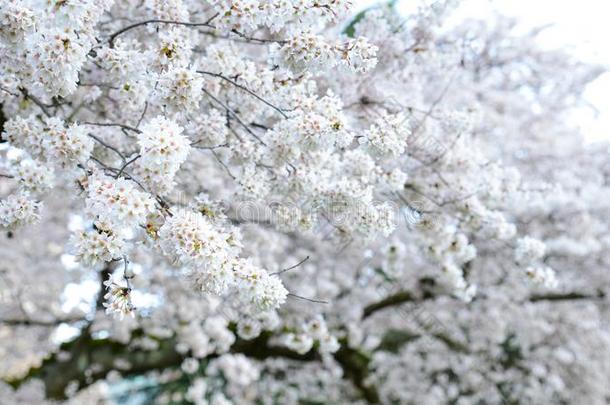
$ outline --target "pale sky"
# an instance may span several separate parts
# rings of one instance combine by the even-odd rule
[[[610,23],[608,19],[610,12],[610,2],[602,0],[464,0],[454,17],[455,19],[468,18],[493,18],[494,11],[507,16],[516,17],[523,29],[551,25],[540,34],[539,41],[541,45],[550,49],[561,49],[571,53],[581,60],[610,67],[610,47],[607,42],[610,37]],[[592,109],[583,110],[574,115],[574,122],[578,125],[589,142],[610,138],[610,73],[605,73],[588,87],[584,97],[596,109],[597,113]],[[399,0],[398,7],[406,13],[424,3],[424,0]],[[378,3],[378,0],[359,0],[362,6]]]

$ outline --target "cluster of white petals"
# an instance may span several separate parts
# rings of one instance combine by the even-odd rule
[[[122,320],[125,315],[129,315],[134,316],[134,307],[131,301],[131,288],[127,286],[123,286],[116,283],[110,275],[109,278],[102,284],[106,287],[106,292],[103,298],[107,301],[103,304],[106,309],[106,313],[116,315]]]
[[[13,229],[36,222],[40,219],[40,211],[42,203],[35,200],[26,192],[20,192],[10,195],[1,201],[0,202],[0,224],[6,228]]]
[[[14,176],[18,179],[22,188],[33,193],[40,193],[48,190],[53,187],[54,177],[54,170],[32,159],[20,159],[13,169]]]
[[[167,109],[168,113],[188,113],[196,110],[202,97],[203,78],[199,74],[192,70],[178,67],[163,73],[159,80],[158,89],[159,95],[161,102]]]
[[[85,128],[76,124],[66,126],[62,119],[52,117],[40,122],[32,115],[27,118],[18,117],[7,122],[4,129],[7,139],[16,147],[22,148],[33,157],[49,162],[67,166],[76,163],[83,163],[88,159],[93,148],[94,141],[88,135]]]
[[[147,216],[151,213],[154,207],[154,200],[146,193],[138,190],[135,183],[121,178],[117,179],[107,176],[100,172],[96,172],[88,178],[86,205],[86,211],[94,221],[99,230],[119,230],[132,229],[146,223]]]
[[[376,55],[378,47],[371,44],[364,38],[350,39],[345,42],[330,43],[322,37],[310,32],[304,32],[290,39],[287,43],[277,50],[278,58],[297,72],[309,71],[314,72],[340,66],[355,72],[365,72],[375,67],[377,63]]]
[[[188,156],[190,149],[190,140],[183,134],[183,129],[173,121],[160,117],[156,117],[142,127],[142,131],[138,135],[138,143],[140,147],[140,156],[136,162],[136,171],[150,188],[154,191],[162,194],[172,189],[174,185],[174,177]]]
[[[74,241],[76,248],[76,257],[84,266],[95,267],[99,264],[123,258],[125,250],[125,241],[116,235],[106,231],[95,230],[84,231],[77,234]]]

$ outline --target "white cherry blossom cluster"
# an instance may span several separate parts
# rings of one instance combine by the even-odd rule
[[[176,346],[176,350],[182,353],[186,353],[191,352],[195,358],[204,358],[212,353],[227,353],[230,349],[231,345],[235,342],[235,335],[230,331],[228,321],[224,317],[217,315],[208,317],[200,323],[198,322],[191,322],[178,328],[176,332],[178,336],[179,343]]]
[[[40,217],[40,211],[42,207],[42,203],[35,200],[26,192],[21,191],[16,193],[12,194],[0,201],[0,222],[4,228],[14,229],[38,221]]]
[[[541,241],[531,237],[528,236],[518,239],[516,243],[515,254],[515,259],[518,263],[523,264],[529,264],[535,261],[540,259],[544,256],[546,248],[545,244]]]
[[[528,280],[535,284],[543,286],[550,289],[556,288],[559,283],[556,277],[555,271],[550,267],[541,263],[546,251],[546,247],[545,243],[532,237],[527,236],[517,240],[515,251],[515,261],[521,266],[525,266],[524,272]]]
[[[165,221],[159,230],[158,235],[161,248],[166,256],[175,263],[196,268],[208,268],[212,271],[234,257],[237,253],[231,241],[231,234],[220,228],[209,218],[198,212],[186,209],[179,209],[174,212]]]
[[[23,39],[25,35],[34,28],[35,20],[34,12],[24,5],[23,1],[11,0],[5,3],[2,10],[0,12],[0,35],[8,41],[15,43]]]
[[[257,312],[264,312],[278,307],[285,302],[287,292],[279,278],[271,275],[265,270],[252,264],[250,260],[237,258],[241,246],[238,234],[210,218],[211,211],[205,210],[206,215],[186,209],[179,209],[168,218],[158,231],[159,244],[164,253],[174,262],[189,268],[194,282],[204,291],[216,294],[224,294],[234,289],[247,309]]]
[[[76,90],[79,71],[86,59],[87,47],[74,32],[66,32],[60,28],[53,28],[37,32],[27,37],[26,42],[26,63],[32,67],[32,80],[43,87],[49,94],[65,96]]]
[[[211,375],[220,374],[226,379],[229,384],[235,384],[244,388],[259,378],[259,371],[255,365],[247,357],[242,354],[226,354],[211,362],[209,370]]]
[[[20,159],[18,163],[16,163],[12,170],[14,175],[18,180],[22,188],[33,193],[40,193],[48,190],[53,187],[54,179],[54,170],[32,159],[27,158],[25,159]]]
[[[298,329],[298,331],[288,333],[282,336],[281,341],[288,347],[300,354],[305,354],[315,347],[318,352],[322,354],[331,354],[336,352],[340,347],[339,341],[334,335],[330,333],[323,317],[318,315],[303,323]]]
[[[103,298],[107,301],[103,304],[106,309],[106,313],[118,316],[122,320],[126,314],[127,315],[135,316],[134,311],[134,307],[131,301],[131,287],[119,284],[113,279],[111,274],[103,284],[106,288],[106,292]]]
[[[115,260],[119,260],[124,256],[126,248],[124,240],[110,231],[94,229],[93,230],[83,231],[77,234],[73,241],[76,248],[76,256],[80,263],[86,266],[94,268],[101,264]]]
[[[162,103],[170,113],[188,113],[196,110],[202,97],[203,78],[193,70],[185,68],[175,68],[162,74],[159,80],[158,87],[159,96]]]
[[[104,10],[110,6],[110,2],[105,0],[89,0],[81,2],[67,1],[54,1],[41,5],[34,1],[10,1],[2,12],[2,37],[7,39],[7,46],[3,48],[3,66],[21,64],[22,68],[7,67],[24,84],[31,85],[37,93],[53,96],[66,96],[76,91],[79,72],[86,60],[88,52],[94,43],[93,29]]]
[[[98,229],[111,231],[120,234],[125,231],[133,230],[138,226],[146,224],[147,217],[153,210],[155,205],[154,201],[147,193],[137,190],[137,186],[134,182],[121,178],[117,179],[106,175],[98,171],[88,177],[86,205],[86,212],[94,221]]]
[[[187,21],[189,16],[188,3],[180,0],[147,0],[146,3],[147,7],[154,16],[161,19],[179,21]]]
[[[551,289],[556,288],[559,284],[554,270],[548,266],[540,265],[526,267],[525,272],[526,276],[534,283]]]
[[[31,116],[27,118],[18,117],[7,122],[4,129],[7,138],[13,147],[22,148],[35,158],[54,164],[65,166],[86,162],[90,155],[95,142],[88,136],[85,127],[76,124],[72,124],[66,127],[64,121],[56,117],[46,118],[42,124],[35,117]]]
[[[194,142],[197,146],[209,147],[213,147],[225,144],[230,131],[227,127],[227,118],[220,110],[213,108],[206,114],[202,114],[195,117],[189,124],[188,130],[196,135]]]
[[[377,119],[363,135],[360,142],[367,144],[376,152],[383,154],[390,154],[394,156],[402,155],[407,147],[407,141],[410,131],[408,118],[401,113],[394,115],[383,116]]]
[[[288,292],[279,277],[275,275],[270,275],[266,270],[254,265],[249,259],[239,259],[234,265],[233,270],[238,293],[241,300],[254,309],[254,312],[263,312],[278,308],[285,302]]]
[[[10,142],[11,146],[25,150],[33,157],[43,157],[42,141],[43,137],[43,126],[34,114],[25,117],[17,116],[9,120],[4,123],[2,136]]]
[[[148,186],[153,190],[162,194],[172,189],[174,185],[174,177],[186,159],[191,149],[189,139],[183,135],[183,129],[173,121],[160,117],[156,117],[142,127],[142,131],[138,135],[138,143],[140,147],[140,158],[135,162],[136,171]]]
[[[46,159],[51,162],[56,161],[66,165],[72,164],[76,162],[81,163],[87,160],[93,148],[94,141],[88,135],[85,128],[76,124],[65,127],[64,122],[55,118],[50,118],[45,124],[42,142],[42,149],[47,152]]]
[[[159,36],[159,40],[155,42],[152,50],[153,58],[152,67],[160,72],[167,71],[176,68],[187,66],[192,54],[192,44],[189,37],[189,32],[180,27],[173,27],[168,30],[163,31]]]
[[[377,63],[376,55],[377,47],[371,44],[364,38],[351,39],[345,42],[329,42],[321,36],[310,32],[304,32],[290,39],[287,43],[277,50],[277,57],[295,71],[300,72],[306,71],[313,72],[329,69],[338,66],[342,66],[354,72],[365,72],[375,67]]]
[[[351,5],[352,1],[338,0],[326,0],[320,1],[308,0],[304,1],[300,0],[241,0],[237,1],[221,0],[214,0],[213,3],[223,25],[233,29],[244,29],[249,31],[261,26],[267,26],[273,33],[285,29],[290,32],[298,30],[302,26],[322,26],[328,22],[336,20],[339,16],[344,15]]]

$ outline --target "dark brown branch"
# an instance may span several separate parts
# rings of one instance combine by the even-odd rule
[[[65,389],[74,380],[81,389],[105,377],[111,371],[116,370],[116,360],[125,360],[132,368],[120,372],[125,377],[144,374],[151,371],[179,367],[188,353],[179,353],[175,350],[176,342],[175,338],[158,340],[159,348],[153,351],[144,350],[107,339],[96,339],[92,337],[86,327],[80,336],[72,341],[62,344],[58,352],[69,353],[69,359],[61,361],[56,353],[44,360],[40,366],[31,370],[25,377],[7,382],[15,388],[31,378],[41,379],[45,386],[47,398],[66,399]],[[345,377],[351,381],[369,403],[381,403],[376,388],[365,383],[368,376],[370,359],[367,354],[351,347],[342,339],[340,348],[334,355],[335,359],[343,367]],[[231,353],[240,353],[257,360],[272,358],[284,358],[295,361],[321,361],[320,355],[313,349],[302,355],[285,347],[270,344],[272,332],[265,332],[253,340],[243,340],[238,338],[231,348]],[[143,335],[143,331],[137,330],[132,335],[137,338]],[[217,354],[211,354],[208,359],[215,358]]]
[[[111,34],[108,40],[109,46],[111,48],[113,48],[115,39],[120,35],[132,29],[150,24],[165,24],[178,25],[190,27],[199,27],[206,26],[204,27],[215,28],[209,23],[219,14],[216,14],[206,21],[198,23],[196,22],[185,22],[168,20],[158,19],[152,19],[135,23],[125,27]]]
[[[120,373],[125,377],[179,366],[187,354],[178,353],[175,349],[177,341],[173,338],[160,340],[158,349],[150,351],[144,350],[107,339],[94,339],[86,328],[79,337],[72,341],[62,344],[59,351],[69,353],[70,357],[64,361],[58,360],[58,355],[54,354],[44,360],[40,367],[32,369],[24,378],[8,382],[15,388],[30,378],[41,379],[45,385],[47,398],[65,399],[65,390],[69,383],[76,381],[80,390],[98,380],[105,378],[108,372],[116,369],[116,360],[125,360],[132,367]],[[231,349],[232,353],[241,353],[253,358],[261,360],[273,357],[281,357],[297,361],[310,361],[319,360],[318,354],[313,350],[303,355],[295,352],[285,347],[270,345],[269,341],[271,334],[267,332],[254,339],[249,341],[238,339]],[[142,331],[135,331],[134,337],[142,337]],[[209,358],[216,357],[212,354]]]
[[[48,107],[53,107],[44,103],[35,96],[30,94],[27,89],[23,88],[20,88],[21,93],[23,94],[24,98],[32,100],[43,112],[47,117],[51,117],[51,115],[47,108]]]
[[[132,131],[137,133],[141,133],[142,132],[138,129],[124,124],[116,123],[105,123],[87,122],[83,122],[82,125],[100,126],[105,127],[117,127],[130,131]]]
[[[342,340],[340,349],[334,354],[335,360],[340,364],[344,371],[344,376],[352,382],[358,389],[366,400],[368,402],[374,404],[380,403],[379,394],[374,386],[366,384],[366,380],[369,374],[369,366],[370,358],[364,353],[358,350],[349,347],[346,341]]]
[[[125,161],[125,156],[116,148],[111,145],[107,144],[107,143],[96,136],[92,134],[88,134],[88,136],[95,140],[97,142],[104,147],[116,153],[121,159],[121,160]]]
[[[535,294],[529,297],[529,301],[533,302],[546,301],[559,301],[578,300],[601,299],[605,298],[605,292],[600,290],[595,293],[585,293],[577,292],[557,293]]]
[[[0,319],[0,324],[11,326],[37,326],[52,327],[57,326],[63,323],[72,323],[84,321],[86,320],[83,318],[61,318],[49,320],[26,319],[12,318],[7,319]]]
[[[407,291],[400,291],[381,300],[371,304],[367,305],[363,310],[362,318],[364,319],[370,316],[376,312],[392,306],[394,306],[409,302],[417,301],[416,297],[411,293]]]

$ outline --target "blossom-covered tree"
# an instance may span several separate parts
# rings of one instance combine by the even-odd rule
[[[349,1],[337,0],[3,0],[0,9],[0,229],[0,402],[8,404],[66,402],[72,404],[124,403],[265,404],[479,404],[606,403],[610,398],[610,335],[607,324],[610,251],[610,162],[607,145],[587,146],[565,117],[582,103],[581,92],[602,70],[577,62],[564,53],[538,49],[535,34],[516,35],[511,20],[444,25],[457,1],[439,0],[406,17],[396,12],[391,2],[355,14]]]

